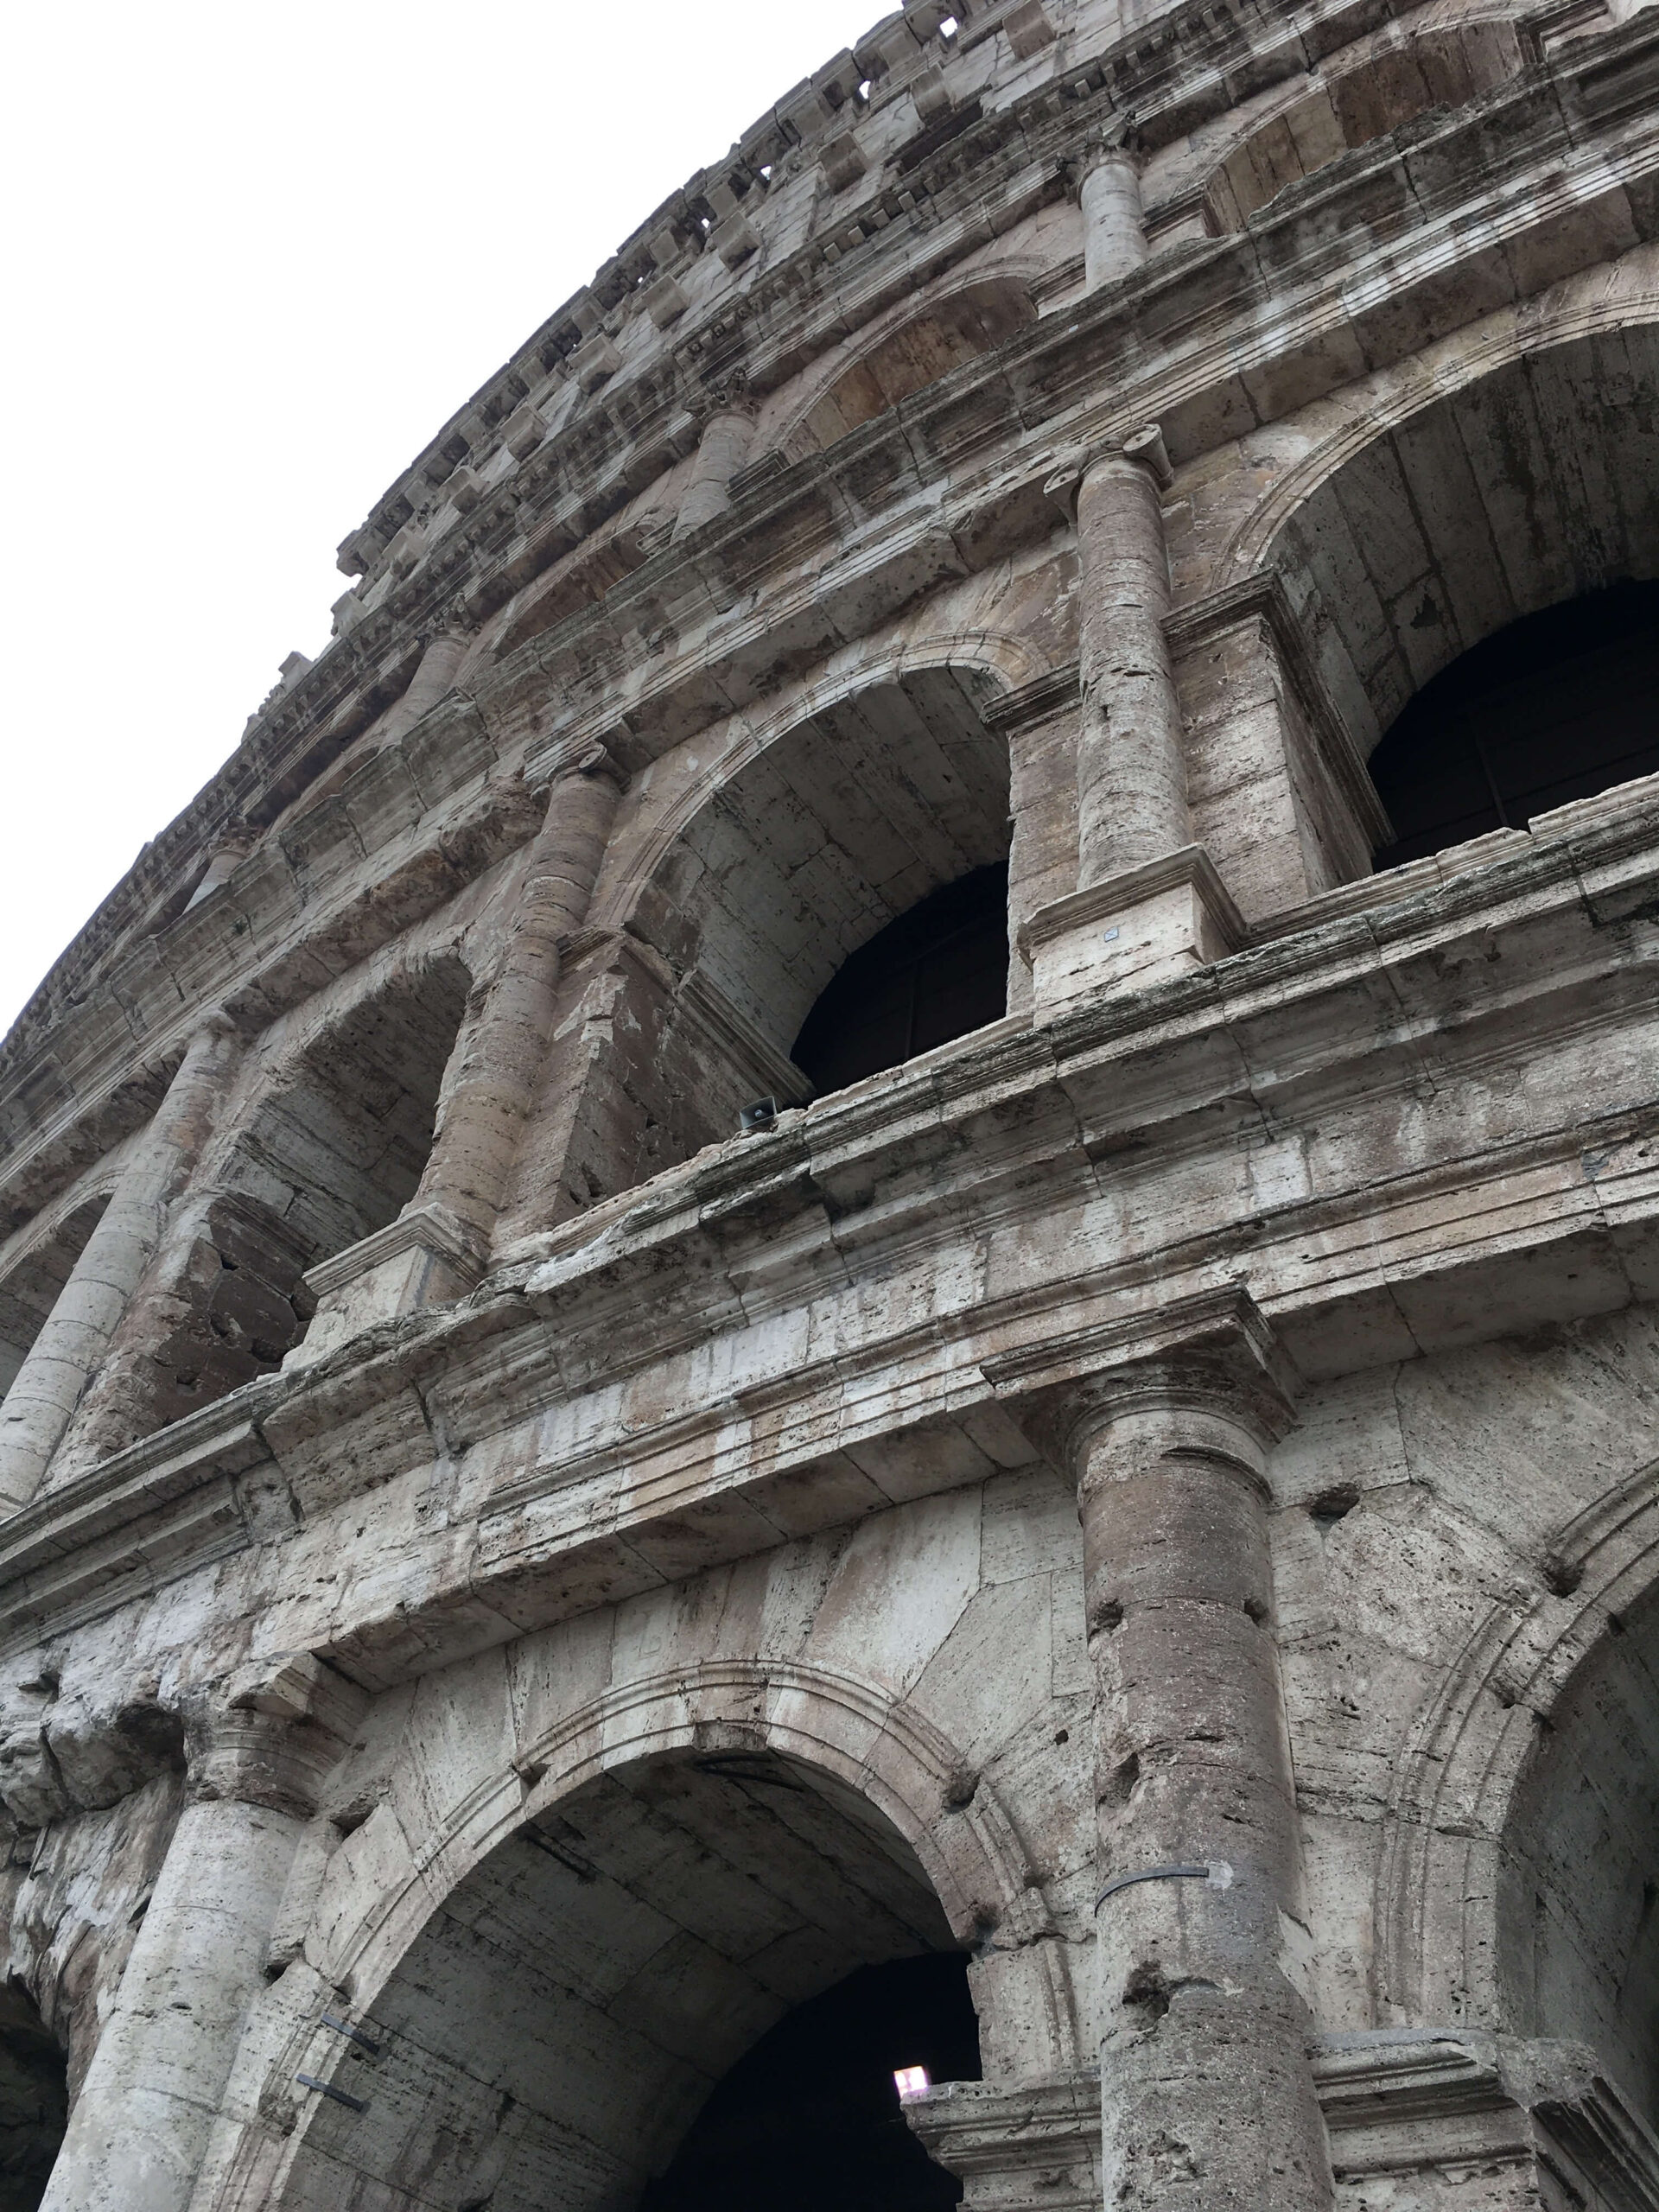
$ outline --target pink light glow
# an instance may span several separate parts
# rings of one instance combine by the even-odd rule
[[[931,2086],[925,2067],[918,2065],[895,2070],[893,2078],[901,2101],[907,2101],[925,2094]]]

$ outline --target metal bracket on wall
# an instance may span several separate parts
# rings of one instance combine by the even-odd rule
[[[1096,1915],[1105,1902],[1118,1892],[1135,1885],[1150,1881],[1185,1879],[1202,1880],[1213,1888],[1224,1891],[1231,1886],[1234,1878],[1233,1867],[1225,1861],[1187,1864],[1166,1864],[1116,1877],[1104,1886],[1095,1901],[1094,1911]]]

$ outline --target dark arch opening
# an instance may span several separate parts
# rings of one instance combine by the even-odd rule
[[[29,1996],[15,1981],[0,1986],[0,2212],[37,2212],[66,2130],[67,2109],[67,2064],[63,2053]]]
[[[1659,2121],[1659,1591],[1651,1591],[1626,1614],[1611,1616],[1602,1642],[1585,1660],[1541,1727],[1503,1834],[1498,1859],[1498,1967],[1503,2027],[1510,2032],[1586,2044],[1601,2068],[1650,2127]]]
[[[1659,582],[1624,582],[1525,617],[1476,645],[1435,676],[1406,707],[1370,758],[1372,777],[1397,833],[1396,842],[1375,855],[1378,869],[1390,868],[1501,828],[1522,828],[1540,813],[1659,770]]]
[[[1007,995],[1007,861],[986,866],[943,887],[898,918],[847,960],[812,1007],[790,1054],[820,1094],[846,1087],[1004,1017]]]
[[[845,1780],[747,1739],[736,1740],[647,1756],[592,1776],[501,1842],[445,1897],[359,2021],[378,2052],[334,2039],[327,2061],[353,2103],[315,2107],[282,2204],[286,2212],[361,2200],[532,2212],[613,2212],[679,2202],[662,2188],[718,2187],[727,2207],[749,2201],[741,2193],[775,2151],[793,2158],[787,2190],[772,2186],[764,2201],[907,2212],[957,2201],[948,2177],[940,2181],[903,2150],[893,2067],[980,2070],[966,1985],[970,1969],[917,1853],[882,1811]],[[826,2099],[855,2134],[873,2128],[899,2173],[896,2193],[810,2196],[820,2180],[808,2161],[834,2162],[843,2183],[884,2168],[853,2162],[853,2140],[823,2150],[826,2115],[798,2101]]]
[[[865,1967],[785,2016],[736,2064],[715,2089],[665,2173],[645,2189],[639,2212],[769,2212],[785,2203],[802,2212],[941,2212],[962,2201],[963,2183],[930,2159],[904,2119],[893,2076],[899,2069],[921,2065],[931,2082],[979,2080],[981,2069],[977,2023],[969,1988],[965,1955],[943,1952]]]

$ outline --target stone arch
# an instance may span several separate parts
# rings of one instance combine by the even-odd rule
[[[1560,1526],[1546,1548],[1538,1580],[1517,1579],[1476,1624],[1411,1723],[1392,1778],[1374,1903],[1377,2017],[1388,2024],[1439,2024],[1586,2036],[1586,2022],[1521,2002],[1514,1969],[1511,1920],[1516,1878],[1525,1876],[1525,1790],[1539,1779],[1541,1741],[1567,1738],[1610,1658],[1629,1644],[1632,1624],[1651,1627],[1659,1592],[1659,1461],[1651,1462]]]
[[[1038,317],[1027,270],[1007,264],[951,289],[919,307],[908,301],[861,333],[850,359],[841,354],[808,376],[807,387],[778,434],[766,442],[795,461],[827,449],[848,435],[968,363],[995,349]]]
[[[626,926],[672,844],[715,791],[803,724],[868,692],[931,671],[959,671],[986,703],[1057,672],[1028,640],[987,628],[950,630],[880,644],[864,642],[836,657],[812,677],[785,689],[768,712],[734,717],[710,765],[657,813],[628,853],[625,868],[602,876],[595,894],[592,919],[601,927]]]
[[[1287,423],[1239,441],[1239,456],[1264,489],[1236,515],[1217,517],[1215,554],[1197,562],[1191,588],[1194,596],[1244,582],[1271,564],[1276,543],[1293,518],[1353,458],[1441,401],[1456,398],[1503,369],[1578,341],[1628,334],[1638,345],[1651,346],[1659,315],[1659,249],[1643,246],[1552,287],[1548,293],[1489,316],[1306,407]]]
[[[1524,348],[1452,390],[1418,388],[1415,404],[1387,410],[1356,443],[1351,423],[1325,448],[1322,468],[1304,461],[1293,498],[1281,486],[1273,527],[1260,545],[1262,563],[1280,571],[1328,690],[1367,753],[1415,692],[1459,655],[1515,620],[1624,580],[1659,576],[1659,328],[1653,323]]]
[[[132,1330],[120,1333],[80,1404],[59,1462],[59,1479],[276,1370],[302,1338],[316,1306],[304,1279],[311,1269],[391,1222],[416,1192],[433,1137],[443,1079],[473,984],[459,953],[441,950],[374,967],[343,1005],[327,999],[269,1057],[254,1056],[241,1097],[205,1154],[193,1185],[170,1224],[151,1279],[162,1295],[136,1301]]]
[[[741,1109],[769,1096],[785,1107],[805,1103],[812,1085],[789,1055],[807,1013],[846,957],[939,886],[1007,859],[1009,935],[1039,896],[1071,824],[1052,825],[1068,796],[1051,777],[1020,813],[1020,844],[1011,851],[1009,742],[995,724],[1000,698],[1046,672],[1039,652],[1014,637],[944,631],[847,651],[763,718],[732,717],[707,747],[696,740],[642,782],[613,837],[582,938],[566,967],[556,1025],[563,1044],[505,1211],[501,1239],[579,1213],[735,1135]]]
[[[291,1040],[280,1058],[262,1069],[258,1090],[241,1115],[213,1179],[285,1224],[313,1267],[390,1223],[416,1192],[441,1110],[443,1081],[473,989],[473,976],[458,950],[438,948],[374,974],[345,1004],[326,1007],[321,1021]]]
[[[813,1003],[847,956],[935,889],[1007,855],[1008,780],[1006,745],[985,723],[983,680],[943,667],[912,672],[823,707],[724,775],[684,823],[655,873],[637,925],[659,932],[664,950],[694,967],[785,1056]]]
[[[1429,111],[1460,107],[1520,75],[1524,62],[1519,34],[1511,16],[1482,12],[1435,23],[1395,26],[1333,58],[1322,71],[1274,102],[1211,171],[1204,191],[1212,219],[1219,231],[1239,230],[1282,192],[1317,174],[1348,153],[1388,135]]]
[[[708,778],[660,823],[635,861],[628,926],[717,992],[779,1058],[785,1057],[810,1007],[846,957],[932,890],[1008,855],[1008,748],[985,720],[997,688],[981,666],[907,655],[899,664],[861,670],[861,682],[815,685],[788,714],[740,734]]]
[[[1068,2071],[1084,2062],[1064,1967],[1043,1941],[1050,1910],[1012,1822],[988,1785],[969,1776],[961,1754],[931,1724],[886,1689],[848,1672],[791,1662],[714,1660],[627,1683],[588,1702],[527,1740],[511,1764],[486,1773],[425,1838],[402,1839],[389,1812],[378,1811],[337,1854],[315,1914],[307,1955],[317,1969],[316,2001],[287,2006],[287,2031],[251,2030],[270,2056],[257,2106],[267,2127],[250,2130],[210,2199],[218,2212],[250,2212],[255,2205],[309,2212],[335,2201],[305,2178],[308,2159],[339,2153],[337,2139],[353,2126],[348,2107],[295,2088],[297,2074],[394,2105],[393,2122],[409,2102],[438,2094],[432,2038],[419,2045],[413,2087],[392,2089],[317,2012],[343,2006],[372,2039],[396,2037],[394,1986],[441,1912],[470,1912],[473,1890],[539,1823],[534,1849],[582,1885],[587,1833],[574,1832],[569,1815],[604,1791],[690,1759],[742,1779],[751,1762],[770,1762],[822,1789],[831,1818],[853,1821],[912,1861],[939,1916],[934,1942],[975,1948],[976,1999],[987,2025],[986,2072],[999,2070],[999,2020],[1041,2073]],[[805,1967],[806,1985],[836,1980],[830,1970]],[[293,1969],[269,2001],[282,2008]]]

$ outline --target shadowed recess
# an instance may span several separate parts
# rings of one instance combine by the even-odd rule
[[[1372,775],[1399,837],[1376,856],[1378,868],[1391,867],[1503,827],[1523,829],[1534,816],[1659,770],[1659,583],[1624,583],[1515,622],[1455,661],[1414,697],[1371,757]]]
[[[711,2104],[718,2086],[784,2022],[783,2051],[844,2035],[837,2097],[852,2113],[887,2109],[870,2075],[890,2073],[885,2009],[903,2046],[893,2064],[975,2063],[961,2003],[947,1992],[936,2012],[925,1976],[867,2004],[859,1970],[944,1954],[940,1981],[961,1990],[963,1967],[943,1911],[908,1844],[864,1798],[819,1769],[768,1751],[736,1749],[654,1758],[594,1778],[519,1829],[452,1891],[410,1948],[365,2023],[380,2052],[335,2047],[334,2080],[366,2108],[316,2105],[283,2204],[287,2212],[335,2212],[340,2202],[486,2204],[495,2212],[633,2212],[649,2183],[664,2176],[705,2108],[704,2144],[779,2076],[766,2056]],[[810,2009],[827,1990],[839,1999],[820,2019]],[[894,2207],[955,2200],[898,2196]]]
[[[821,1094],[842,1088],[1001,1019],[1007,1010],[1008,957],[1006,863],[982,868],[928,897],[851,956],[816,1004],[795,1043],[791,1057]]]
[[[962,2183],[930,2160],[904,2119],[893,2077],[898,2069],[920,2065],[931,2081],[980,2079],[978,2034],[963,1955],[947,1953],[868,1967],[791,2012],[734,2067],[711,2095],[667,2173],[645,2190],[640,2212],[769,2212],[785,2203],[796,2212],[936,2212],[962,2201]]]
[[[64,2055],[26,1993],[13,1981],[0,1988],[0,2212],[36,2212],[64,2134],[67,2107],[67,2070]]]
[[[1651,1596],[1626,1618],[1611,1617],[1609,1633],[1579,1670],[1538,1735],[1502,1840],[1499,1862],[1499,1976],[1504,2027],[1512,2032],[1582,2041],[1651,2127],[1659,2119],[1659,1596]]]

